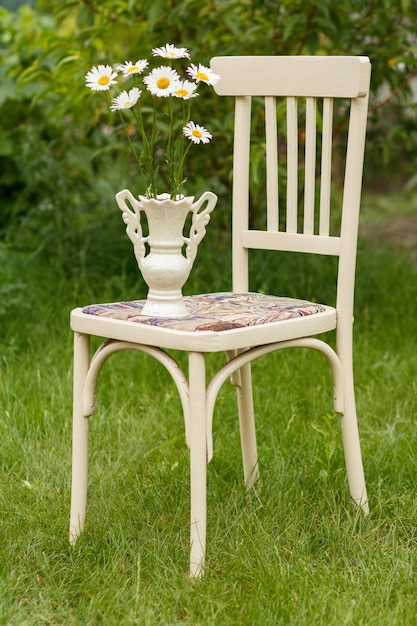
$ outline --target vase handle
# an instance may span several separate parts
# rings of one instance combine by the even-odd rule
[[[206,227],[210,220],[210,214],[214,209],[218,199],[216,195],[210,191],[206,191],[202,195],[191,207],[192,213],[192,221],[190,229],[190,234],[189,238],[183,238],[186,244],[186,256],[191,265],[193,263],[197,252],[198,245],[206,234]],[[205,202],[207,203],[205,208],[199,212],[199,210]]]
[[[116,194],[116,201],[122,213],[123,220],[126,225],[126,232],[134,247],[134,251],[136,259],[139,265],[146,253],[146,249],[144,244],[147,238],[143,236],[142,228],[140,218],[140,211],[143,209],[140,201],[136,199],[128,189],[124,189]],[[128,203],[133,207],[133,211],[129,208]]]

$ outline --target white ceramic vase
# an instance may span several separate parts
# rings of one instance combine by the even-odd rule
[[[205,228],[210,219],[210,214],[216,205],[217,197],[214,193],[207,191],[194,203],[194,197],[184,197],[174,200],[167,194],[160,195],[156,198],[148,198],[141,196],[137,199],[126,189],[116,194],[116,200],[126,224],[126,232],[133,244],[135,256],[142,275],[149,289],[146,302],[141,314],[156,317],[185,317],[188,313],[183,301],[182,288],[189,276],[197,251],[198,245],[206,233]],[[188,237],[183,235],[187,214],[192,213],[190,232]],[[148,226],[148,234],[144,237],[141,222],[141,211],[145,213]]]

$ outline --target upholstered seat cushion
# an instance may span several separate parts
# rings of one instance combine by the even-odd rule
[[[146,301],[140,300],[102,304],[95,304],[87,306],[82,309],[82,313],[108,318],[189,332],[198,331],[213,331],[217,332],[239,328],[259,325],[312,315],[326,311],[324,306],[307,301],[254,293],[237,293],[225,292],[184,297],[184,302],[189,312],[188,317],[178,318],[161,318],[144,316],[140,313]]]

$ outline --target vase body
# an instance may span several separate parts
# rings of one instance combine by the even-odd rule
[[[218,200],[214,193],[206,192],[195,203],[193,197],[182,197],[173,201],[167,193],[152,199],[140,195],[138,200],[126,189],[116,194],[116,199],[126,225],[126,231],[133,244],[137,263],[148,288],[147,300],[142,310],[143,315],[158,317],[183,317],[187,315],[187,310],[183,302],[182,289],[190,273],[197,251],[197,247],[205,234],[205,228],[210,219],[210,214]],[[189,213],[192,215],[189,237],[184,235],[184,226]],[[141,212],[145,214],[148,227],[148,234],[143,236]]]

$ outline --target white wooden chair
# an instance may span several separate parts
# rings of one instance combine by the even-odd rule
[[[236,97],[233,184],[233,292],[185,297],[191,315],[181,319],[150,319],[139,314],[144,301],[93,305],[71,311],[71,326],[75,334],[74,353],[73,465],[70,539],[73,544],[83,528],[86,513],[89,417],[96,409],[96,383],[101,367],[110,355],[121,350],[134,349],[151,355],[166,367],[177,386],[184,412],[186,439],[190,449],[191,502],[191,540],[190,575],[199,577],[203,572],[206,538],[206,464],[212,457],[212,417],[216,396],[224,381],[230,376],[237,390],[245,483],[249,488],[258,477],[257,453],[252,398],[250,362],[266,353],[288,347],[308,347],[320,352],[329,360],[334,380],[334,408],[341,416],[343,441],[351,498],[367,514],[368,508],[356,416],[352,360],[352,338],[354,283],[358,222],[370,76],[370,63],[367,57],[219,57],[212,59],[211,67],[222,78],[215,88],[218,94]],[[248,284],[248,249],[282,250],[336,256],[338,260],[336,306],[251,293]],[[265,115],[267,224],[265,230],[251,230],[249,226],[249,187],[251,104],[252,96],[264,97]],[[345,157],[343,196],[337,209],[341,214],[340,229],[333,235],[330,225],[332,152],[334,103],[341,98],[350,122],[342,130],[348,136]],[[279,215],[278,136],[286,148],[285,209]],[[225,364],[206,384],[205,353],[226,352]],[[180,368],[166,349],[180,349],[188,352],[188,377]],[[90,358],[89,335],[107,338],[94,356]],[[316,336],[329,331],[336,332],[336,350]],[[304,177],[298,176],[300,161],[303,165]],[[276,113],[286,107],[284,119]]]

